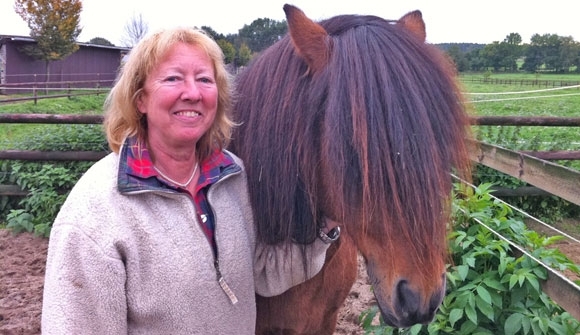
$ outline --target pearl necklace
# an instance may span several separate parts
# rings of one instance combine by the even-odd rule
[[[165,179],[170,182],[174,184],[183,188],[185,188],[190,184],[194,177],[199,166],[196,162],[196,164],[192,174],[191,175],[188,180],[184,183],[180,183],[174,180],[166,175],[160,171],[157,167],[153,166],[154,170]]]

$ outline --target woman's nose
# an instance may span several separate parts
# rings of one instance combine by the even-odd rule
[[[201,100],[202,96],[201,91],[197,85],[195,81],[190,80],[186,80],[184,83],[183,90],[181,95],[181,99],[186,100],[194,101],[198,101]]]

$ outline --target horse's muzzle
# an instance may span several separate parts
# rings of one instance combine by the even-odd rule
[[[392,303],[393,309],[388,311],[380,306],[383,319],[389,326],[404,328],[412,326],[416,324],[426,324],[431,322],[444,298],[446,286],[445,278],[443,278],[443,283],[442,287],[431,295],[426,302],[417,291],[412,288],[406,280],[402,280],[396,285],[395,292]]]

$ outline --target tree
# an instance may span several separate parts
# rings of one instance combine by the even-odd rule
[[[121,40],[122,45],[128,47],[132,47],[138,43],[147,33],[149,29],[148,24],[144,21],[141,12],[137,15],[133,15],[129,22],[125,25],[124,30],[124,34]]]
[[[522,43],[522,39],[520,34],[518,33],[510,33],[509,36],[508,34],[504,40],[505,43],[512,45],[519,45]]]
[[[543,66],[544,70],[551,71],[569,71],[569,69],[575,62],[574,45],[575,43],[571,37],[562,37],[555,34],[534,34],[531,38],[531,42],[526,52],[526,59],[523,67],[528,71],[532,72],[538,70]]]
[[[534,44],[530,44],[527,48],[525,54],[525,60],[523,66],[522,64],[522,69],[526,71],[531,73],[535,72],[542,66],[544,57],[543,59],[542,51],[540,46]]]
[[[22,49],[23,52],[36,59],[45,61],[46,67],[46,81],[49,82],[50,68],[50,62],[63,59],[74,52],[79,48],[75,41],[82,30],[79,25],[82,6],[81,0],[15,0],[14,9],[27,24],[30,29],[30,36],[35,39],[36,44]]]
[[[238,53],[236,59],[236,65],[239,66],[243,66],[247,65],[251,58],[252,54],[252,52],[250,48],[244,43],[242,43],[238,50]]]
[[[448,55],[453,61],[458,71],[461,72],[467,71],[469,67],[469,64],[467,59],[465,53],[460,50],[459,46],[455,44],[456,45],[451,45],[447,51],[446,52]]]
[[[203,30],[209,35],[216,41],[227,38],[223,35],[224,34],[218,33],[210,27],[208,26],[201,26],[202,31]]]
[[[560,36],[560,54],[562,70],[564,72],[568,72],[571,67],[578,66],[580,59],[580,43],[574,41],[571,36],[566,37]]]
[[[217,32],[208,26],[201,26],[201,29],[205,31],[208,35],[212,37],[221,48],[224,55],[224,60],[226,64],[230,64],[230,63],[234,62],[235,58],[236,51],[234,45],[226,39],[226,37],[222,34]]]
[[[253,52],[260,52],[273,44],[281,38],[287,31],[287,23],[284,21],[277,21],[266,18],[254,20],[250,25],[246,25],[240,30],[238,35],[241,40],[239,44],[245,43]]]
[[[484,58],[486,63],[486,67],[493,67],[494,71],[498,71],[502,66],[503,54],[502,56],[500,44],[497,40],[492,43],[487,45],[481,50],[480,55]]]
[[[233,45],[225,39],[219,39],[215,42],[220,46],[224,55],[224,60],[226,64],[230,64],[230,63],[234,62],[236,53],[236,51]]]
[[[114,47],[115,45],[106,39],[101,37],[95,37],[88,41],[89,44],[101,45],[105,46],[109,46]]]
[[[515,73],[518,70],[517,61],[522,55],[522,45],[521,47],[522,40],[521,35],[517,33],[509,33],[501,44],[504,56],[504,59],[502,63],[505,69]]]
[[[467,53],[466,57],[468,61],[469,66],[469,70],[478,72],[479,71],[483,71],[486,67],[486,60],[482,56],[481,54],[483,49],[474,49]]]
[[[542,36],[542,44],[541,44],[544,49],[544,63],[547,70],[552,70],[559,71],[562,67],[560,56],[561,41],[559,36],[555,34],[546,34]]]

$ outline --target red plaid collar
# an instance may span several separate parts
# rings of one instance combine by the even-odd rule
[[[131,181],[131,184],[139,184],[143,186],[159,186],[159,181],[156,177],[159,175],[153,166],[153,163],[147,147],[143,141],[135,138],[129,138],[124,142],[126,147],[122,152],[120,166],[120,173],[124,172]],[[217,149],[205,160],[200,165],[200,175],[196,189],[196,192],[220,179],[229,167],[234,167],[239,168],[228,154],[221,150]]]

